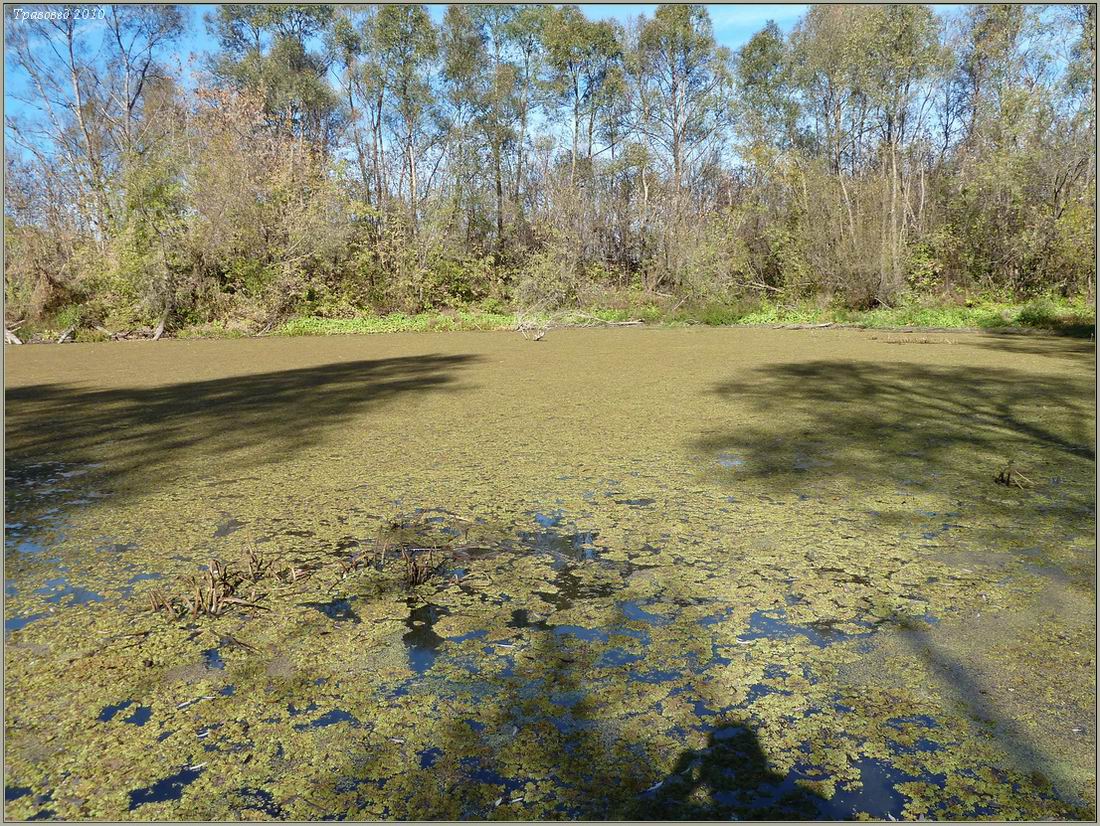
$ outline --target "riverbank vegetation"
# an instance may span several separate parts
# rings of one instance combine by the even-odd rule
[[[821,304],[812,300],[790,305],[728,301],[686,305],[659,301],[660,297],[642,295],[622,296],[602,307],[532,312],[489,312],[475,309],[459,310],[442,309],[415,313],[366,313],[350,316],[294,315],[264,335],[297,336],[423,332],[517,330],[539,338],[553,328],[643,325],[670,327],[755,325],[776,326],[844,326],[889,329],[919,328],[1004,331],[1030,331],[1078,337],[1094,337],[1095,305],[1082,299],[1071,300],[1043,297],[1021,304],[988,301],[950,304],[939,301],[860,311]],[[64,338],[80,342],[139,339],[156,335],[151,327],[112,331],[102,326],[74,330],[65,315],[59,319],[20,324],[16,331],[23,343],[49,343]],[[241,338],[257,334],[252,326],[243,320],[202,322],[178,328],[173,335],[178,338]]]
[[[590,20],[578,6],[451,6],[437,23],[425,6],[219,6],[200,23],[195,10],[169,6],[106,6],[105,20],[8,20],[9,116],[6,121],[5,268],[6,323],[27,338],[68,332],[79,341],[129,334],[234,335],[508,328],[522,317],[662,323],[858,323],[873,326],[1077,326],[1095,322],[1095,6],[1052,6],[973,5],[949,13],[918,5],[813,7],[787,32],[769,22],[735,53],[719,45],[705,7],[669,5],[625,23]],[[214,49],[186,65],[175,57],[188,26],[206,26]]]

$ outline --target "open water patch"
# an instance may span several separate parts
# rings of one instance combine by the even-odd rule
[[[673,618],[647,611],[641,606],[641,601],[636,600],[625,602],[620,604],[620,609],[625,617],[629,620],[641,622],[654,626],[662,626],[669,625]]]
[[[43,587],[35,589],[34,593],[44,596],[44,602],[66,607],[87,605],[91,603],[104,601],[104,595],[83,587],[71,585],[65,577],[59,577],[48,580]]]
[[[547,525],[541,530],[517,532],[520,543],[536,553],[547,554],[553,558],[553,566],[557,571],[569,563],[580,562],[590,562],[598,559],[599,551],[594,542],[600,535],[595,531],[575,531],[571,533],[563,533]]]
[[[351,607],[351,598],[334,598],[326,602],[319,602],[315,601],[300,603],[303,607],[312,608],[320,612],[336,623],[347,622],[358,625],[361,621],[359,616]]]
[[[829,621],[824,621],[801,625],[788,622],[785,608],[754,611],[750,617],[749,628],[737,638],[742,642],[750,642],[757,639],[788,640],[800,636],[819,648],[868,636],[875,632],[876,628],[872,624],[859,622],[855,624],[867,627],[866,631],[855,633],[844,632]]]
[[[446,639],[434,631],[434,624],[441,617],[449,614],[449,610],[430,603],[419,605],[410,599],[410,612],[404,623],[409,630],[403,635],[402,640],[406,647],[410,668],[418,674],[423,674],[431,668],[439,657],[440,649]]]
[[[175,773],[153,783],[149,786],[133,790],[129,793],[129,810],[133,811],[144,804],[167,802],[181,799],[187,786],[199,778],[205,769],[201,766],[186,767]]]
[[[101,711],[97,718],[98,721],[106,723],[111,721],[117,714],[133,705],[134,701],[129,699],[117,703],[105,706]]]
[[[226,665],[218,648],[211,648],[202,651],[203,664],[207,670],[211,670],[224,671]]]
[[[358,718],[343,709],[334,708],[309,722],[295,725],[294,729],[300,731],[312,728],[314,729],[323,728],[345,722],[350,723],[354,728],[360,725]]]
[[[37,621],[50,616],[50,612],[41,612],[32,614],[14,617],[5,619],[5,633],[9,633],[21,630],[30,624]]]

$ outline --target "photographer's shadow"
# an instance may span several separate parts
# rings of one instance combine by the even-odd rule
[[[796,783],[797,775],[780,775],[770,768],[755,732],[741,720],[728,719],[721,722],[710,734],[705,748],[683,752],[672,770],[659,784],[643,793],[638,799],[635,817],[666,820],[731,819],[800,820],[836,817],[830,801]]]

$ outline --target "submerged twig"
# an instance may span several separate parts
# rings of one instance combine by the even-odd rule
[[[1001,470],[995,478],[997,483],[1007,486],[1014,486],[1023,489],[1034,484],[1030,479],[1019,471],[1011,461],[1008,465]]]

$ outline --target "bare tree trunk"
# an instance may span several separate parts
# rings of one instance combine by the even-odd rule
[[[92,142],[90,132],[85,115],[75,54],[75,20],[71,18],[65,21],[65,32],[67,41],[69,74],[74,98],[74,112],[83,141],[91,175],[91,181],[97,206],[98,240],[101,250],[105,242],[107,231],[110,221],[109,206],[107,201],[102,169]]]
[[[504,242],[503,190],[502,170],[500,146],[498,142],[494,142],[493,148],[495,179],[496,219],[497,235],[497,245],[499,250],[503,250]]]

